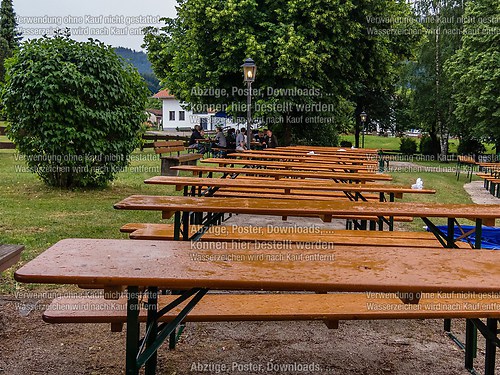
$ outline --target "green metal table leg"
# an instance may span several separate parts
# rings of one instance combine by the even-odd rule
[[[138,287],[133,287],[129,286],[127,292],[128,296],[127,303],[127,322],[126,345],[126,375],[139,375],[139,367],[137,363],[137,358],[139,350],[139,337],[140,333],[139,316]]]
[[[190,223],[189,216],[189,212],[182,212],[182,235],[183,233],[182,239],[183,241],[187,241],[189,240],[190,226],[189,221]]]
[[[474,248],[477,249],[481,249],[482,241],[482,219],[476,219],[475,238],[475,244]]]
[[[157,315],[158,295],[158,287],[149,287],[148,290],[148,302],[146,306],[147,308],[147,321],[146,330],[149,330],[150,334],[147,338],[146,347],[147,348],[151,347],[155,342],[158,331]],[[157,351],[148,360],[145,365],[145,375],[155,375],[156,371],[157,363]]]
[[[179,241],[180,240],[181,224],[181,212],[177,211],[174,216],[174,239],[175,241]]]
[[[455,219],[453,218],[448,218],[447,221],[447,247],[450,248],[454,248],[454,229]]]

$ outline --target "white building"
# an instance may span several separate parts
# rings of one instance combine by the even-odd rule
[[[233,126],[233,122],[221,114],[216,114],[215,111],[211,111],[202,113],[194,113],[191,111],[184,109],[180,101],[175,98],[169,91],[168,88],[157,93],[152,97],[162,100],[163,116],[162,122],[163,130],[174,130],[178,129],[183,130],[192,129],[196,125],[201,125],[204,130],[215,130],[216,125],[227,126]]]
[[[166,89],[157,93],[152,97],[162,100],[163,104],[162,106],[163,110],[163,130],[174,130],[178,129],[182,130],[191,129],[196,125],[201,125],[206,130],[213,130],[212,118],[216,113],[194,113],[191,111],[184,109],[180,102]]]

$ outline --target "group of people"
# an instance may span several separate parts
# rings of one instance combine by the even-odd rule
[[[237,131],[233,128],[228,129],[225,136],[221,127],[217,127],[215,137],[211,141],[211,147],[241,151],[247,150],[248,139],[245,127]],[[265,131],[256,129],[252,131],[252,137],[251,141],[259,144],[263,148],[274,148],[278,147],[278,142],[276,137],[273,133],[271,129],[266,129]],[[205,140],[204,131],[199,125],[196,125],[191,135],[189,143],[189,148],[193,148],[198,150],[198,152],[204,154],[206,151],[206,145],[199,140]]]

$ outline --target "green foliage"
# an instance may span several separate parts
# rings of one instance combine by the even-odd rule
[[[36,39],[26,42],[9,63],[3,95],[3,99],[9,124],[8,135],[17,145],[20,153],[24,155],[31,171],[38,174],[47,185],[62,187],[103,186],[128,164],[128,157],[138,143],[138,133],[146,117],[144,109],[148,94],[140,75],[115,54],[112,49],[96,41],[80,43],[64,37]]]
[[[479,139],[468,137],[469,138],[464,138],[460,139],[460,142],[458,147],[457,152],[460,155],[478,155],[483,153],[487,150],[483,144]]]
[[[0,37],[0,82],[4,82],[5,76],[5,62],[11,55],[11,53],[7,42],[4,38]]]
[[[419,149],[421,154],[426,155],[435,155],[435,150],[440,148],[440,142],[439,138],[435,141],[428,135],[423,135],[420,141]]]
[[[12,0],[2,0],[0,8],[0,37],[6,41],[10,51],[14,51],[19,45],[20,38],[19,34],[16,30],[17,26],[16,17],[13,7]]]
[[[465,16],[470,22],[465,23],[464,28],[463,44],[447,65],[447,70],[455,84],[455,93],[453,97],[456,101],[455,113],[457,120],[457,128],[456,133],[465,140],[481,137],[492,139],[496,145],[498,154],[500,147],[500,35],[498,31],[500,15],[500,7],[497,0],[478,0],[467,2]]]
[[[413,43],[419,36],[400,35],[396,33],[368,34],[368,26],[389,29],[400,27],[397,23],[379,23],[367,21],[367,17],[390,19],[411,13],[404,2],[393,0],[377,0],[372,2],[289,0],[282,1],[266,0],[215,1],[207,0],[180,0],[176,19],[165,19],[166,26],[160,30],[151,28],[146,31],[145,44],[155,72],[165,86],[182,102],[202,105],[206,108],[226,109],[229,114],[242,116],[245,112],[231,103],[242,104],[246,99],[245,93],[234,89],[243,89],[241,64],[246,57],[253,57],[258,67],[254,89],[261,89],[254,102],[270,105],[263,111],[262,116],[286,119],[281,122],[285,144],[300,136],[304,124],[285,121],[290,116],[303,118],[315,111],[322,117],[331,117],[337,131],[349,125],[360,96],[371,98],[393,90],[394,66],[404,57],[410,56]],[[300,107],[309,104],[330,105],[326,110],[306,110]],[[208,89],[226,90],[227,95],[206,95],[197,93]],[[294,89],[310,90],[308,94],[296,95]],[[278,89],[287,89],[292,93],[276,94]],[[311,129],[310,134],[321,134]],[[272,89],[274,94],[269,94],[268,89]]]
[[[443,68],[446,63],[461,45],[461,33],[463,25],[462,18],[464,10],[463,2],[444,0],[416,0],[413,5],[417,15],[421,17],[426,31],[426,38],[419,51],[417,62],[412,65],[412,70],[410,81],[412,89],[411,106],[411,116],[414,122],[414,126],[428,131],[434,142],[431,144],[435,147],[432,154],[437,155],[442,147],[444,154],[447,150],[447,146],[449,135],[454,129],[455,119],[453,111],[455,104],[452,96],[453,90],[453,81]],[[439,135],[441,147],[437,141]]]
[[[406,155],[412,155],[416,153],[417,151],[417,143],[415,139],[406,137],[402,137],[400,141],[400,152]]]

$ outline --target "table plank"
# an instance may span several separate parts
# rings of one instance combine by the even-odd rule
[[[208,243],[200,243],[200,248],[193,249],[192,244],[186,242],[78,239],[67,239],[59,242],[17,271],[14,276],[17,281],[31,283],[77,284],[112,286],[122,285],[139,286],[157,286],[172,289],[187,289],[197,287],[230,290],[337,291],[356,292],[372,291],[389,292],[500,292],[500,252],[487,250],[475,251],[457,249],[451,250],[428,248],[400,248],[341,247],[331,250],[312,251],[302,250],[293,245],[286,249],[258,250],[251,244],[242,250],[231,244],[224,250],[203,249]]]
[[[264,200],[256,198],[228,198],[206,197],[155,196],[133,195],[114,205],[118,209],[143,210],[152,210],[170,212],[184,211],[189,212],[215,212],[285,216],[316,215],[320,216],[333,215],[374,216],[399,216],[422,217],[461,218],[468,219],[487,219],[489,223],[500,217],[500,205],[450,204],[424,203],[380,202],[325,201],[308,201],[307,203],[291,200]]]
[[[329,179],[347,181],[359,181],[363,182],[370,181],[391,181],[392,177],[386,174],[360,173],[334,172],[309,171],[281,170],[268,168],[264,169],[250,168],[237,168],[208,166],[176,166],[170,168],[174,170],[185,171],[195,173],[207,173],[211,172],[215,173],[234,174],[261,176],[271,176],[279,179],[289,177],[319,179]]]
[[[312,170],[335,171],[359,171],[367,173],[374,173],[379,170],[373,165],[356,165],[324,163],[319,162],[319,163],[310,162],[306,163],[273,161],[253,160],[230,159],[218,158],[206,158],[208,159],[199,160],[203,163],[210,163],[219,164],[219,166],[230,165],[256,166],[269,167],[275,169],[284,168],[282,169],[303,170]]]
[[[337,183],[326,180],[295,180],[288,180],[266,181],[264,188],[326,191],[351,192],[364,192],[405,193],[428,194],[435,194],[437,191],[430,189],[413,189],[407,186],[375,184],[368,185],[364,184],[349,184]],[[161,176],[156,176],[143,181],[147,184],[173,185],[181,188],[185,186],[198,186],[231,187],[252,188],[256,187],[255,181],[242,179],[224,179],[185,177]]]

